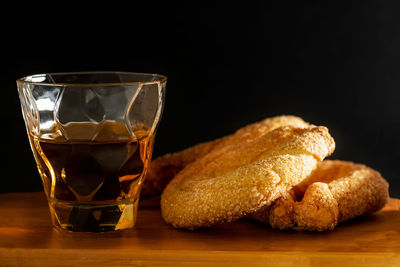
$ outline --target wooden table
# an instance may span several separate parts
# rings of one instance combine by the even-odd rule
[[[0,194],[0,266],[124,266],[128,265],[151,266],[221,266],[311,266],[400,266],[400,200],[391,199],[388,205],[381,212],[345,223],[337,227],[334,231],[322,233],[273,230],[266,226],[246,220],[195,231],[177,230],[164,223],[159,210],[158,201],[152,200],[142,201],[136,228],[119,232],[97,233],[80,233],[62,232],[52,228],[46,200],[43,193],[14,193],[12,194]]]

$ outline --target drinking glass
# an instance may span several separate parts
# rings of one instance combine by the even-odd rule
[[[29,140],[48,201],[53,225],[60,229],[74,231],[99,232],[132,228],[136,221],[139,196],[142,182],[151,159],[153,144],[157,126],[160,120],[165,98],[166,77],[162,75],[124,72],[82,72],[78,73],[55,73],[32,75],[16,80],[24,119]]]

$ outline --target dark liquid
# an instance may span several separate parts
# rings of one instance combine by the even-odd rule
[[[128,228],[132,227],[134,223],[141,182],[151,158],[152,138],[148,135],[148,130],[135,130],[136,139],[128,138],[124,131],[125,126],[115,123],[109,123],[102,128],[106,130],[98,134],[96,141],[67,141],[63,136],[47,135],[52,138],[42,138],[29,136],[46,193],[49,199],[51,213],[54,223],[61,228],[76,231],[103,231]],[[94,126],[90,124],[77,124],[69,127],[69,133],[78,138],[81,131],[84,135],[84,130]]]
[[[102,201],[115,200],[118,198],[125,198],[129,193],[131,189],[131,185],[133,181],[140,178],[143,172],[146,159],[141,156],[146,155],[145,146],[140,144],[146,140],[123,142],[93,143],[85,143],[81,142],[73,143],[61,143],[45,140],[40,140],[36,143],[39,145],[42,165],[41,168],[45,174],[45,179],[50,178],[53,172],[55,178],[54,199],[65,201]]]

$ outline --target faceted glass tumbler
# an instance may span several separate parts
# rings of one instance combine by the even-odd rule
[[[139,196],[142,182],[151,159],[153,144],[157,126],[161,117],[165,97],[166,77],[161,75],[123,72],[82,72],[80,73],[61,73],[32,75],[17,80],[18,91],[27,132],[48,201],[53,224],[60,229],[74,231],[99,232],[132,228],[136,220]]]

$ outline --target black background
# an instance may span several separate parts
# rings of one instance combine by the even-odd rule
[[[166,105],[156,140],[154,155],[157,156],[225,135],[245,125],[274,115],[289,114],[297,115],[314,124],[328,126],[338,146],[332,158],[364,163],[380,171],[389,182],[391,195],[400,197],[399,161],[400,135],[400,5],[393,1],[347,1],[344,5],[314,1],[274,1],[274,5],[266,1],[221,1],[208,5],[204,1],[170,2],[158,3],[150,1],[144,3],[132,1],[127,5],[114,1],[97,1],[85,4],[69,2],[65,4],[55,1],[51,4],[38,4],[36,0],[34,4],[4,3],[1,12],[1,41],[3,45],[2,74],[2,144],[3,148],[1,192],[36,191],[42,188],[26,135],[14,79],[30,74],[48,72],[113,70],[160,73],[168,76]]]

